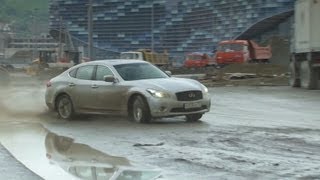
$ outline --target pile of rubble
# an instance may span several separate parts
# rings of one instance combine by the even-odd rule
[[[236,86],[240,85],[261,86],[288,86],[288,79],[289,75],[288,72],[287,67],[279,65],[267,64],[233,64],[217,70],[213,72],[208,72],[203,76],[197,79],[208,86],[219,86],[232,85]]]

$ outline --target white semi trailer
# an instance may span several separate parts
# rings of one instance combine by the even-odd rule
[[[297,0],[295,4],[295,18],[293,46],[291,54],[290,65],[291,76],[290,81],[290,85],[293,87],[300,87],[308,89],[316,89],[320,88],[320,27],[320,0]]]

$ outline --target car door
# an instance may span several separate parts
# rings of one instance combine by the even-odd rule
[[[110,68],[106,66],[98,65],[96,71],[95,77],[93,82],[92,87],[96,87],[94,88],[95,96],[95,103],[94,101],[95,106],[98,110],[103,112],[106,113],[114,113],[120,111],[122,108],[123,103],[126,96],[126,92],[125,88],[118,83],[106,82],[104,80],[104,76],[110,75],[114,76],[114,74],[110,69]]]
[[[82,111],[90,111],[94,109],[94,93],[91,86],[92,86],[92,81],[94,73],[95,67],[94,65],[85,65],[87,66],[82,66],[77,69],[76,76],[75,75],[76,80],[73,85],[74,86],[72,91],[74,102],[75,100],[75,106]]]

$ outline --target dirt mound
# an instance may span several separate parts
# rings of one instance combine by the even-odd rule
[[[208,86],[223,86],[227,85],[242,86],[280,86],[284,85],[284,86],[288,85],[288,68],[284,66],[280,65],[270,64],[231,64],[212,73],[207,73],[207,77],[202,81]]]
[[[220,73],[253,73],[258,75],[280,75],[285,74],[288,72],[288,68],[286,66],[271,64],[231,64],[233,65],[229,65],[219,70]]]

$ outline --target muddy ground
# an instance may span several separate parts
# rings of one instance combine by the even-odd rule
[[[172,69],[173,75],[185,74],[189,74],[191,78],[197,79],[203,83],[207,86],[211,87],[226,86],[288,86],[288,82],[289,75],[287,66],[274,64],[235,64],[229,65],[222,67],[217,67],[195,68],[188,69],[186,68]]]
[[[91,166],[100,161],[90,155],[93,150],[113,156],[127,159],[132,165],[140,168],[161,170],[162,179],[273,179],[316,179],[320,177],[320,91],[310,91],[285,87],[227,87],[209,88],[212,96],[212,107],[211,112],[206,114],[199,123],[186,123],[182,117],[156,120],[150,124],[137,124],[128,121],[124,118],[100,116],[79,116],[73,121],[60,120],[55,113],[48,112],[44,102],[44,84],[29,82],[24,85],[2,88],[0,95],[0,142],[20,161],[30,169],[46,179],[69,179],[62,169],[68,166],[67,162],[63,167],[58,163],[53,163],[46,158],[46,149],[45,142],[48,132],[71,139],[76,143],[85,146],[87,150],[76,151],[66,150],[77,156],[70,158],[70,154],[60,152],[60,157],[70,164],[80,161]]]

